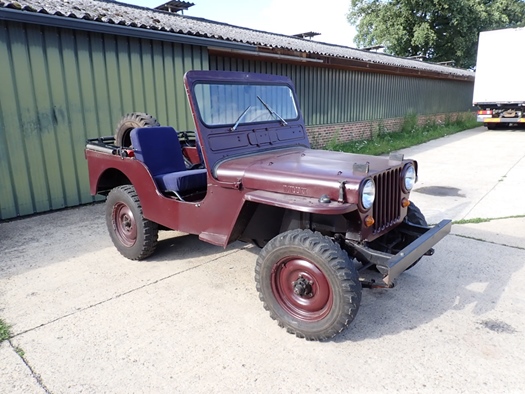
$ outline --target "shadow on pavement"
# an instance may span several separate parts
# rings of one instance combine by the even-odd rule
[[[361,306],[358,316],[342,336],[336,338],[336,342],[349,340],[358,341],[392,335],[430,323],[438,317],[450,311],[470,309],[474,319],[494,310],[506,288],[519,285],[510,283],[513,274],[523,268],[525,261],[525,251],[475,240],[449,235],[436,248],[436,254],[432,257],[426,257],[416,266],[399,277],[396,288],[388,290],[364,290]]]
[[[116,251],[107,230],[104,213],[105,204],[95,204],[7,222],[0,223],[0,279],[5,278],[50,265],[66,261],[73,258],[95,254],[104,249],[111,248],[123,259]],[[200,241],[197,236],[170,231],[159,231],[159,242],[156,252],[143,262],[163,262],[172,260],[176,262],[183,255],[184,259],[201,258],[223,252],[223,248]],[[237,246],[233,244],[226,249],[233,249]]]

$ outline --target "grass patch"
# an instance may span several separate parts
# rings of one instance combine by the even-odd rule
[[[511,215],[513,216],[509,216],[494,218],[481,218],[463,219],[455,221],[453,221],[453,224],[459,224],[457,225],[466,224],[476,224],[489,222],[495,220],[509,219],[516,218],[525,218],[525,215]]]
[[[11,338],[12,335],[10,327],[6,322],[1,319],[0,320],[0,343]],[[26,355],[23,349],[18,346],[14,348],[15,352],[22,358]]]
[[[10,326],[1,319],[0,320],[0,343],[10,338],[11,337]]]
[[[22,348],[18,347],[17,348],[16,346],[15,351],[19,356],[19,357],[24,358],[25,354],[24,350]]]
[[[472,219],[463,219],[455,221],[453,221],[453,224],[459,224],[457,225],[466,224],[476,224],[488,222],[495,219],[483,218],[474,218]]]
[[[378,125],[372,132],[372,137],[368,139],[364,139],[346,142],[338,142],[336,138],[328,144],[325,149],[339,151],[371,155],[379,155],[388,153],[416,145],[479,126],[474,115],[470,114],[466,114],[453,121],[448,117],[443,122],[429,121],[422,125],[418,125],[416,114],[408,114],[405,117],[400,129],[396,131],[388,131],[381,122]]]

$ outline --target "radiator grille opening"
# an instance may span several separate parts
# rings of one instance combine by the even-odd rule
[[[399,220],[401,208],[400,205],[401,192],[400,181],[401,183],[400,174],[401,168],[395,168],[376,175],[373,177],[376,187],[376,195],[373,208],[375,222],[373,226],[373,230],[374,234],[382,231],[395,223]]]

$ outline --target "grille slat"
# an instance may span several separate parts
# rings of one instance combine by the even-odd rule
[[[377,174],[373,177],[376,187],[376,198],[373,205],[373,209],[375,221],[373,228],[373,233],[378,233],[397,222],[400,216],[400,197],[401,192],[400,181],[400,168],[395,168],[379,174]]]

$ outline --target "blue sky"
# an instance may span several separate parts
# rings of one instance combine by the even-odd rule
[[[199,17],[254,29],[290,35],[310,31],[322,33],[313,40],[328,43],[354,47],[353,38],[355,31],[349,24],[346,18],[348,11],[350,0],[327,0],[323,1],[303,0],[260,0],[256,1],[242,0],[191,0],[195,5],[185,12],[185,15]],[[154,8],[168,0],[118,0],[122,2]]]

